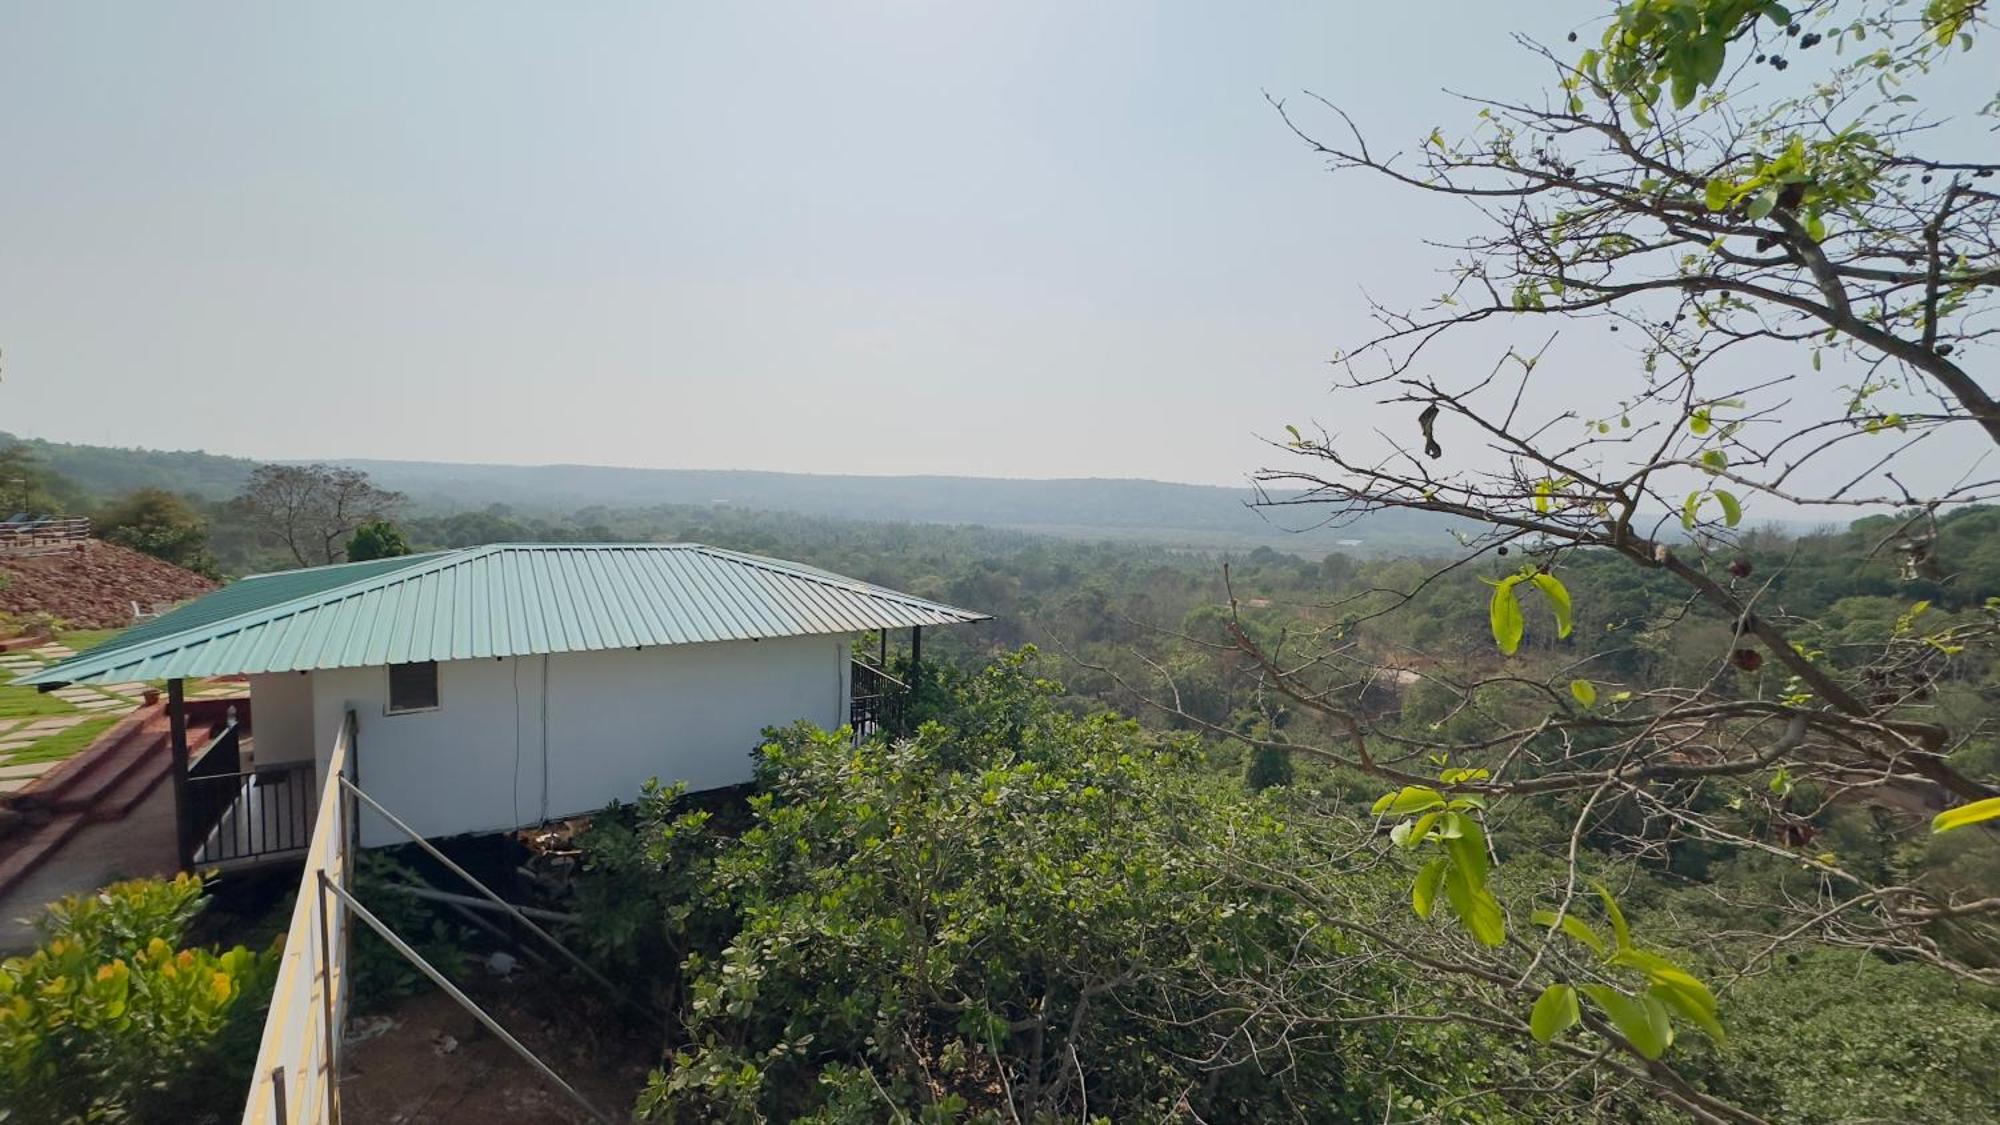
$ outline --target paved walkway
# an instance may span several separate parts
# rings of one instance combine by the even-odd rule
[[[93,717],[121,718],[140,704],[149,684],[135,682],[104,685],[68,685],[46,693],[69,709],[61,713],[0,719],[0,795],[18,792],[68,756],[48,757],[35,753],[43,741]],[[7,683],[76,654],[74,649],[57,641],[33,648],[0,654],[0,683]]]
[[[162,782],[122,820],[89,824],[10,892],[0,897],[0,952],[16,952],[33,946],[36,937],[31,922],[39,916],[47,903],[66,895],[90,891],[119,879],[172,874],[177,843],[172,787]]]

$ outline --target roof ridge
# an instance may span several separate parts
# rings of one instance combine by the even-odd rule
[[[392,561],[391,557],[361,560],[349,560],[319,566],[260,572],[237,577],[231,584],[238,584],[276,578],[295,576],[303,570],[334,570],[351,567],[362,567]],[[436,556],[456,554],[474,548],[458,547],[419,552],[397,557],[412,562]],[[394,573],[407,568],[396,568],[382,573]]]
[[[885,596],[909,604],[961,613],[965,611],[937,602],[868,582],[801,564],[747,552],[701,544],[687,544],[703,552],[731,558],[750,565],[815,582],[828,586],[874,596]]]

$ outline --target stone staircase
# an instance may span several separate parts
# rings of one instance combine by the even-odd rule
[[[172,765],[170,722],[163,703],[139,708],[108,730],[91,745],[38,778],[33,787],[0,797],[0,896],[4,896],[62,848],[88,824],[121,820],[165,780]],[[190,751],[197,753],[226,723],[230,700],[192,700],[188,702]]]

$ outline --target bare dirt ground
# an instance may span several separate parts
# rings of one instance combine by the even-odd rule
[[[372,1015],[351,1018],[341,1090],[343,1120],[359,1125],[485,1125],[489,1123],[589,1123],[592,1119],[440,990],[430,988]],[[529,974],[511,980],[472,981],[467,990],[495,1019],[612,1120],[628,1120],[638,1093],[659,1056],[660,1032],[606,1017],[597,1005],[579,1006],[572,982],[543,986]]]
[[[76,549],[48,555],[22,557],[0,556],[0,577],[7,579],[0,589],[0,612],[21,616],[43,612],[77,629],[119,628],[133,623],[132,602],[148,611],[177,603],[215,589],[217,584],[202,576],[125,547],[89,539]]]

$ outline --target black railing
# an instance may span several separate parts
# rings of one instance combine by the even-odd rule
[[[909,693],[909,686],[873,663],[856,659],[852,661],[850,701],[850,724],[857,742],[877,733],[886,732],[893,736],[902,734]]]
[[[231,722],[190,766],[187,791],[194,866],[249,859],[305,848],[309,840],[317,799],[314,763],[308,759],[244,771],[241,764],[240,727]]]

